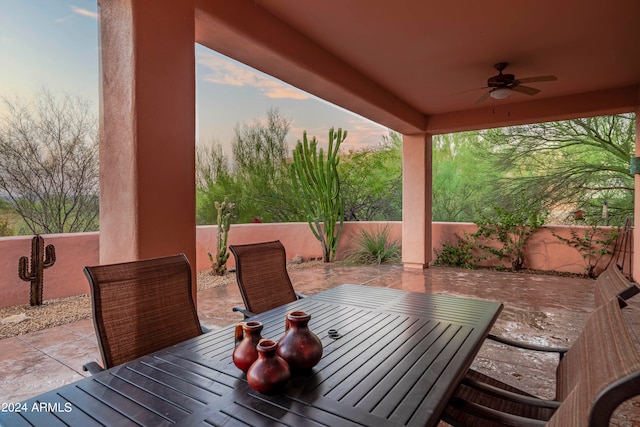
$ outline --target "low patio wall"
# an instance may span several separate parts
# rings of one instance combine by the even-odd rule
[[[44,300],[65,297],[89,292],[88,283],[82,271],[83,265],[99,265],[99,233],[88,233],[58,234],[44,235],[45,243],[55,245],[57,259],[55,264],[44,272]],[[228,244],[239,244],[280,239],[286,249],[288,259],[300,254],[305,260],[323,257],[320,245],[314,237],[306,223],[278,223],[274,224],[243,224],[231,225]],[[580,253],[564,244],[552,235],[552,231],[564,237],[569,237],[569,227],[546,227],[532,236],[527,251],[526,266],[533,269],[580,273],[584,272],[585,265]],[[18,260],[21,256],[30,256],[32,236],[0,237],[0,308],[28,303],[30,284],[19,279],[17,272]],[[389,224],[392,239],[401,241],[401,222],[351,222],[345,223],[339,246],[337,259],[342,259],[354,245],[353,238],[361,228],[377,230]],[[207,252],[215,252],[217,226],[198,226],[196,236],[196,271],[202,271],[211,268]],[[455,242],[455,233],[462,235],[462,230],[472,233],[477,229],[473,223],[433,223],[433,248],[439,250],[444,242]],[[233,266],[235,261],[230,257],[228,265]]]
[[[43,235],[45,246],[52,243],[55,247],[56,257],[55,264],[49,268],[44,270],[44,301],[51,299],[89,293],[89,286],[82,269],[86,265],[98,265],[99,253],[99,232],[85,233],[53,234]],[[29,269],[31,257],[31,241],[33,236],[17,236],[15,237],[0,237],[0,308],[29,303],[30,287],[30,282],[22,281],[18,276],[18,261],[21,256],[29,256]]]

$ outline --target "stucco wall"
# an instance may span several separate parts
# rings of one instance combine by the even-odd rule
[[[571,238],[571,229],[577,230],[577,236],[582,236],[589,227],[576,226],[572,227],[560,226],[545,226],[533,234],[527,244],[525,252],[525,267],[538,270],[574,273],[585,273],[586,262],[579,251],[569,246],[553,235],[555,234],[567,239]],[[455,234],[463,238],[465,232],[471,234],[477,232],[477,226],[472,223],[433,223],[433,239],[432,244],[435,260],[435,251],[440,249],[445,242],[452,243],[456,242]],[[604,255],[594,270],[598,274],[605,268],[610,258]],[[501,264],[494,259],[490,259],[480,263],[481,266],[492,266]],[[628,269],[628,262],[632,254],[628,253],[626,257],[625,273]],[[610,227],[603,227],[605,231]]]
[[[99,265],[99,233],[77,233],[69,234],[43,235],[46,244],[55,244],[57,259],[55,265],[45,271],[44,300],[75,295],[89,292],[88,284],[81,269],[86,265]],[[313,236],[306,223],[280,223],[276,224],[240,224],[231,226],[228,244],[239,244],[280,239],[285,247],[289,259],[297,255],[320,258],[322,254],[320,244]],[[533,235],[527,250],[526,266],[535,269],[580,273],[584,272],[585,262],[578,251],[569,247],[553,236],[552,232],[569,238],[569,227],[546,227]],[[18,259],[22,256],[30,256],[31,236],[0,237],[0,308],[29,302],[29,283],[19,279],[17,273]],[[338,259],[342,259],[354,245],[353,237],[362,226],[372,230],[381,229],[385,224],[389,225],[392,239],[400,241],[402,234],[402,222],[354,222],[345,224],[339,244]],[[216,226],[197,226],[196,240],[196,271],[211,268],[206,252],[214,252],[216,244]],[[434,249],[440,249],[444,241],[455,242],[455,233],[462,235],[463,230],[472,233],[477,229],[473,223],[434,223],[432,227]],[[233,257],[229,257],[229,267],[234,265]]]
[[[97,265],[99,258],[98,232],[93,233],[79,233],[43,235],[45,245],[54,244],[56,253],[56,261],[54,265],[44,271],[44,301],[51,299],[75,295],[89,292],[89,286],[82,269],[86,265]],[[21,256],[28,256],[30,265],[32,236],[19,236],[17,237],[0,237],[0,308],[10,306],[29,303],[30,283],[21,280],[18,276],[18,261]]]

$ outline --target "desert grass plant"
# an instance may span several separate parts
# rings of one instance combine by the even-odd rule
[[[353,240],[357,248],[352,250],[346,260],[348,263],[359,264],[386,264],[399,263],[401,260],[401,247],[399,241],[390,239],[390,228],[388,225],[376,230],[367,231],[366,229],[361,229],[358,234],[354,235]]]

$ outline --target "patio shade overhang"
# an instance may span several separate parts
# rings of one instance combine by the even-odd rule
[[[410,267],[426,267],[431,259],[431,141],[434,134],[626,112],[640,112],[640,1],[618,0],[613,3],[600,0],[570,0],[550,4],[527,0],[503,4],[470,0],[450,2],[367,0],[330,0],[319,2],[302,2],[295,0],[189,0],[157,2],[99,0],[102,47],[101,240],[100,247],[102,263],[185,252],[191,260],[195,252],[194,138],[195,130],[195,80],[194,43],[199,43],[323,99],[403,134],[403,263]],[[476,104],[497,62],[509,62],[508,72],[519,78],[553,74],[559,80],[529,84],[542,91],[534,97],[514,92],[509,98]],[[170,223],[174,235],[159,242],[154,229]],[[181,201],[167,209],[163,202],[168,198]],[[118,153],[128,153],[133,161],[124,163]],[[640,256],[635,256],[635,272],[640,270]]]
[[[308,2],[285,0],[226,1],[196,0],[196,38],[197,42],[317,96],[404,134],[423,133],[436,134],[632,111],[640,105],[640,3],[634,0],[622,0],[611,3],[598,0],[557,2],[551,5],[532,0],[500,5],[495,3],[464,0],[455,3],[445,2],[367,0]],[[488,78],[498,73],[492,66],[503,61],[510,62],[507,71],[519,78],[552,74],[558,77],[557,81],[528,84],[542,91],[534,96],[516,93],[503,100],[488,99],[482,104],[475,103],[483,93]]]

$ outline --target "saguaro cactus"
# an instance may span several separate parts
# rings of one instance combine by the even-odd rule
[[[18,270],[19,277],[24,281],[29,281],[31,285],[30,292],[30,306],[42,305],[43,295],[43,279],[44,269],[51,267],[56,262],[55,247],[51,244],[44,247],[44,239],[39,235],[35,235],[32,240],[31,251],[31,269],[29,272],[27,265],[28,261],[28,257],[24,256],[19,259]]]
[[[321,243],[323,251],[323,258],[326,263],[334,260],[343,223],[344,215],[344,199],[340,191],[340,182],[337,167],[339,161],[338,148],[348,134],[340,128],[336,133],[332,127],[329,132],[329,141],[326,160],[322,148],[317,153],[317,142],[315,137],[309,142],[305,131],[303,135],[303,142],[298,141],[293,153],[292,174],[292,182],[304,211],[313,234]]]

